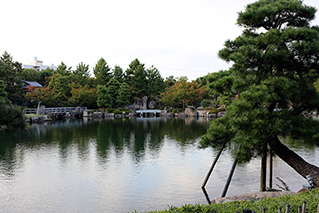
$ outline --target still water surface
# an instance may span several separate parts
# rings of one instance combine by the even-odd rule
[[[80,120],[69,120],[29,126],[27,133],[15,135],[0,134],[0,212],[123,212],[167,209],[171,206],[180,206],[187,203],[200,203],[207,204],[207,200],[200,187],[212,162],[218,151],[212,148],[198,149],[198,142],[209,126],[209,121],[204,119],[190,119],[138,118],[134,119]],[[228,191],[227,196],[259,191],[260,159],[254,159],[249,163],[237,167]],[[229,147],[223,153],[206,187],[210,199],[220,196],[224,187],[233,160],[230,155]],[[274,178],[279,177],[285,181],[292,191],[298,191],[306,181],[279,159],[274,158]],[[319,148],[311,146],[305,146],[294,141],[287,141],[288,145],[308,161],[314,164],[319,165]],[[274,179],[274,186],[279,183]]]

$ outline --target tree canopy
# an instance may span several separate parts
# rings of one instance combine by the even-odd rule
[[[245,10],[239,13],[237,24],[244,28],[243,33],[234,40],[227,40],[223,49],[218,52],[221,59],[233,63],[231,70],[232,75],[231,91],[240,93],[240,98],[232,102],[227,108],[226,116],[213,121],[207,133],[202,137],[201,144],[204,147],[208,145],[216,145],[226,141],[241,145],[241,149],[234,152],[242,163],[264,152],[265,148],[269,147],[282,159],[304,177],[309,174],[313,176],[315,183],[319,185],[319,168],[306,162],[302,158],[282,144],[279,138],[288,136],[302,140],[306,143],[314,143],[319,144],[319,122],[310,116],[313,111],[319,112],[319,96],[313,85],[319,76],[319,27],[310,27],[310,21],[314,19],[316,8],[304,5],[302,1],[296,0],[261,0],[246,6]]]

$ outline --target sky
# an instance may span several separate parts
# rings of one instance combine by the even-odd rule
[[[103,57],[111,69],[118,65],[125,71],[131,62],[136,58],[148,68],[152,66],[156,67],[164,78],[172,75],[176,77],[186,76],[190,81],[213,72],[227,69],[231,66],[217,57],[218,51],[223,48],[224,42],[228,39],[234,39],[241,34],[242,29],[236,25],[238,12],[243,11],[246,5],[255,2],[255,0],[225,0],[221,1],[211,0],[92,0],[88,1],[78,0],[6,0],[1,3],[0,14],[0,52],[8,51],[15,61],[26,64],[33,60],[35,56],[46,65],[53,64],[57,67],[62,61],[69,67],[75,69],[78,64],[82,62],[89,65],[93,77],[93,68],[99,59]],[[304,0],[304,4],[316,7],[319,11],[319,0]],[[319,12],[318,11],[312,25],[319,25]]]

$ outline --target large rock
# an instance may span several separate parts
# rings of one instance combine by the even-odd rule
[[[185,110],[185,114],[190,117],[197,117],[197,112],[192,110],[191,108],[186,108]]]
[[[83,117],[92,117],[93,115],[91,110],[84,110],[83,113]]]
[[[98,118],[103,118],[103,112],[94,112],[93,115],[93,117]]]
[[[146,96],[144,96],[143,99],[143,107],[142,105],[143,110],[147,110],[148,101],[148,97]]]

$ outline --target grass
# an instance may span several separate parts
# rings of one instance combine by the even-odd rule
[[[41,117],[41,115],[35,114],[25,114],[25,116],[29,118],[36,117]]]
[[[306,212],[317,212],[318,205],[319,199],[319,193],[318,189],[314,189],[299,194],[280,197],[274,198],[266,198],[259,200],[239,201],[235,201],[222,204],[203,205],[201,204],[191,205],[193,204],[187,204],[181,207],[169,207],[169,209],[156,211],[150,211],[146,213],[180,213],[184,212],[195,213],[230,213],[241,212],[245,209],[249,209],[258,212],[262,212],[263,207],[265,207],[267,213],[274,212],[278,212],[279,207],[282,208],[282,212],[284,212],[288,203],[291,207],[290,208],[290,212],[298,212],[298,206],[302,206],[305,200],[307,204]]]

